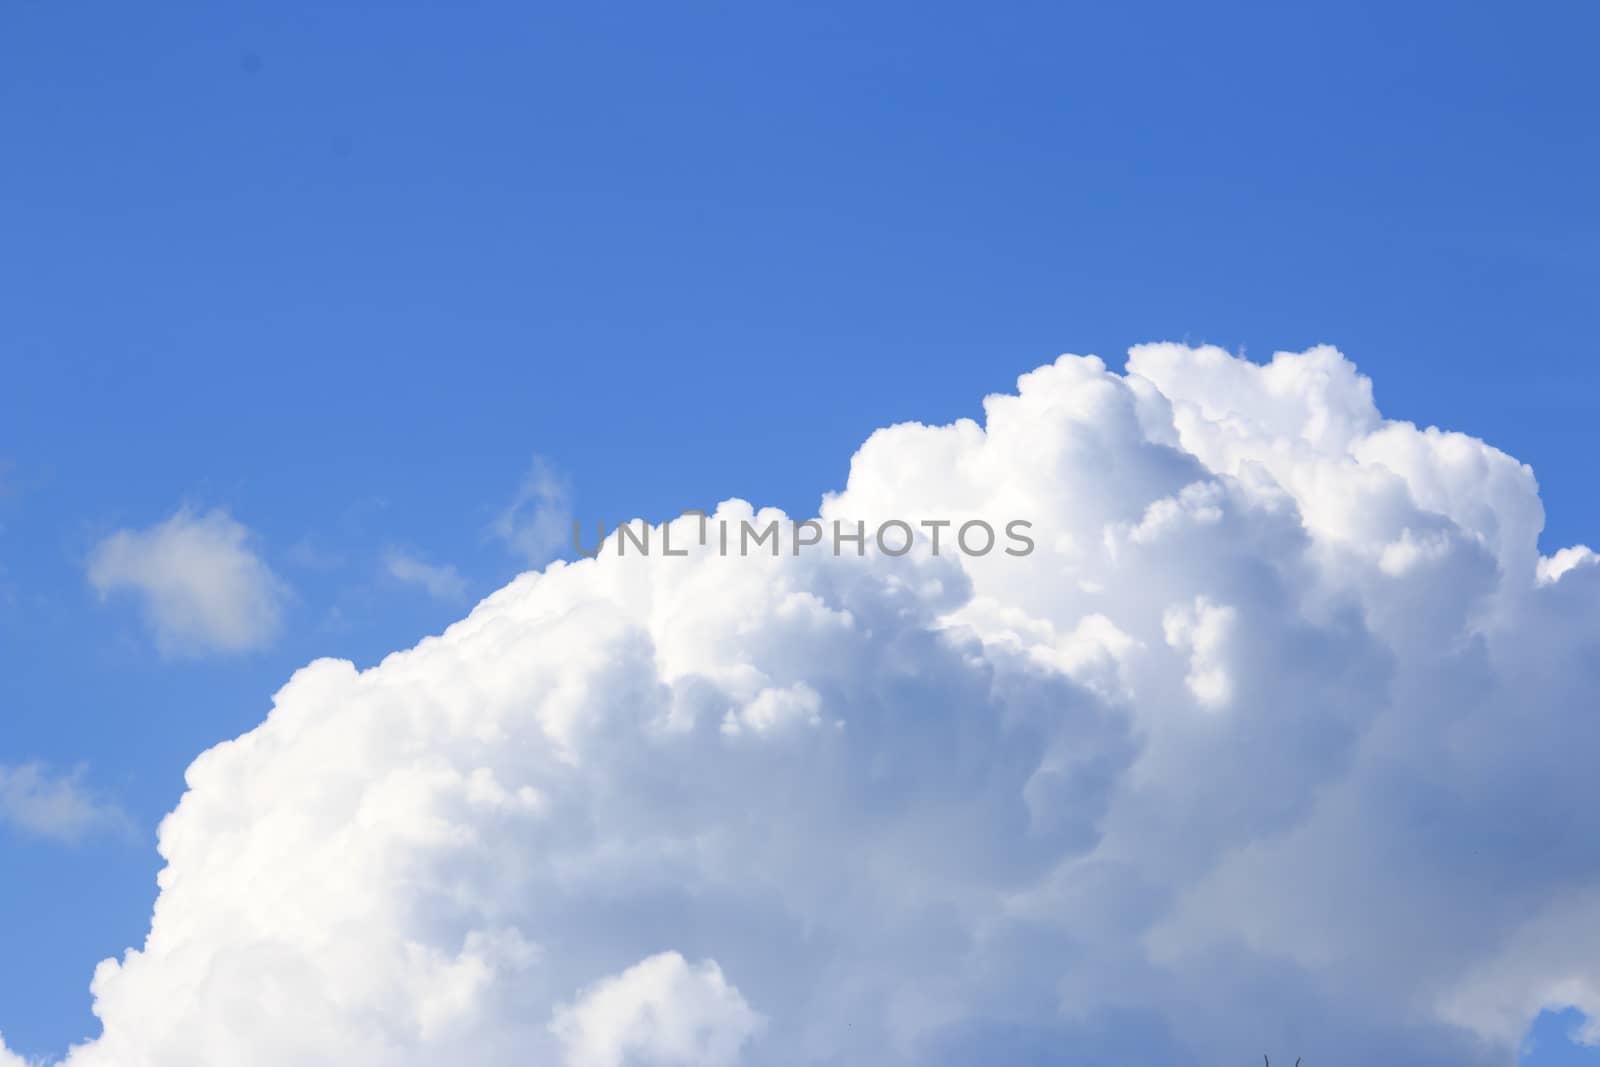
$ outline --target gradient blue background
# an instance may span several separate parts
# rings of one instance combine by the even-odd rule
[[[63,845],[0,830],[0,1024],[14,1048],[43,1055],[95,1031],[86,987],[94,962],[142,940],[155,890],[154,830],[196,752],[257,723],[290,670],[318,654],[369,664],[462,613],[382,575],[380,552],[395,545],[459,567],[481,595],[514,575],[519,562],[484,533],[538,452],[561,465],[584,517],[659,517],[735,495],[809,514],[820,492],[841,485],[853,447],[876,425],[978,414],[980,398],[1062,351],[1097,352],[1116,365],[1128,344],[1165,339],[1212,342],[1259,357],[1330,341],[1373,375],[1385,414],[1475,433],[1535,466],[1550,514],[1544,550],[1596,537],[1594,342],[1599,333],[1600,8],[1592,4],[972,4],[77,3],[13,0],[0,14],[0,762],[88,763],[89,777],[135,816],[139,838]],[[83,579],[87,549],[112,529],[158,522],[184,503],[224,507],[259,534],[263,556],[295,589],[287,634],[266,652],[177,662],[156,659],[128,603],[100,604]],[[1600,1063],[1563,1039],[1573,1020],[1550,1016],[1535,1029],[1528,1065]]]

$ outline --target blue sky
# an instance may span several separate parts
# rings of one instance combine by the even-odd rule
[[[322,654],[369,664],[454,620],[525,565],[492,530],[540,455],[565,479],[576,514],[661,518],[734,495],[808,515],[873,427],[979,415],[978,400],[1063,351],[1099,354],[1118,367],[1128,346],[1155,339],[1214,344],[1256,358],[1330,342],[1373,376],[1385,415],[1470,432],[1534,466],[1549,517],[1543,551],[1600,537],[1590,460],[1600,408],[1592,377],[1600,252],[1597,10],[1591,5],[1009,5],[997,12],[950,4],[532,5],[12,4],[0,19],[0,673],[0,764],[75,768],[131,825],[70,842],[0,827],[0,1023],[12,1048],[43,1055],[95,1031],[85,987],[95,962],[143,938],[155,893],[154,831],[197,752],[254,726],[293,669]],[[147,529],[183,507],[226,510],[288,589],[276,639],[238,654],[158,656],[130,596],[99,596],[85,575],[94,547],[118,529]],[[436,596],[386,569],[397,555],[456,570],[464,593]],[[1527,1064],[1600,1063],[1542,1023]]]

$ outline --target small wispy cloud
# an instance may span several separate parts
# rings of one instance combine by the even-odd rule
[[[511,504],[491,523],[490,532],[531,564],[538,565],[549,561],[567,540],[572,520],[569,485],[549,460],[536,455]]]
[[[0,822],[35,836],[74,842],[92,833],[104,831],[126,833],[133,829],[132,819],[116,805],[101,798],[85,784],[82,766],[64,774],[52,772],[41,763],[31,762],[12,766],[0,765]]]
[[[285,557],[293,566],[307,570],[323,572],[333,571],[345,565],[346,561],[343,555],[325,547],[319,542],[310,537],[303,537],[288,548]]]
[[[438,600],[459,601],[466,596],[468,589],[467,581],[452,564],[437,565],[428,563],[414,555],[398,551],[390,551],[384,556],[385,567],[390,576],[402,582],[420,586]]]
[[[123,529],[105,538],[92,550],[88,563],[88,580],[103,598],[120,591],[134,592],[160,652],[168,656],[196,655],[214,651],[242,651],[267,645],[278,633],[286,587],[250,547],[251,532],[220,509],[199,515],[185,507],[163,522],[142,530]]]

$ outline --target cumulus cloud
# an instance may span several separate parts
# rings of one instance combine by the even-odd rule
[[[616,976],[606,978],[582,992],[573,1004],[558,1006],[550,1027],[565,1048],[566,1067],[625,1067],[630,1063],[647,1063],[664,1067],[735,1067],[743,1045],[761,1029],[762,1020],[726,980],[714,960],[691,966],[675,951],[649,957]]]
[[[1064,357],[985,401],[985,420],[880,429],[855,454],[846,486],[821,501],[825,519],[1029,518],[1039,548],[1029,556],[799,552],[736,558],[698,546],[695,519],[674,520],[688,557],[603,555],[522,575],[445,632],[368,669],[323,659],[294,674],[260,727],[195,759],[184,798],[160,828],[160,894],[144,944],[98,967],[91,988],[103,1033],[67,1054],[69,1067],[511,1064],[932,1065],[1083,1062],[1247,1063],[1269,1047],[1316,1062],[1479,1067],[1509,1063],[1534,1012],[1554,1004],[1600,1014],[1600,777],[1592,772],[1600,741],[1600,571],[1584,552],[1539,555],[1543,511],[1531,470],[1477,439],[1382,418],[1367,379],[1329,347],[1251,364],[1213,348],[1137,347],[1120,375],[1092,357]],[[763,523],[781,515],[728,500],[716,516]]]
[[[72,842],[98,830],[127,831],[132,822],[119,807],[102,799],[85,784],[83,767],[64,774],[55,773],[38,762],[11,766],[0,765],[0,823],[8,824],[29,834]]]
[[[467,581],[452,564],[434,565],[405,552],[391,551],[384,557],[384,565],[390,576],[402,582],[420,586],[432,596],[441,600],[462,600],[467,594]]]
[[[104,597],[123,591],[134,593],[159,649],[166,655],[195,655],[215,651],[235,652],[266,646],[278,632],[286,587],[250,547],[251,532],[220,509],[200,515],[185,507],[163,522],[142,530],[120,530],[101,541],[90,554],[87,571],[90,584]]]
[[[567,543],[572,527],[569,487],[553,463],[542,457],[535,457],[511,503],[496,517],[490,527],[490,532],[534,566],[547,562]]]

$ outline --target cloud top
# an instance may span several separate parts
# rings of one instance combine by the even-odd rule
[[[735,1067],[743,1045],[761,1029],[763,1021],[726,980],[714,960],[691,965],[676,951],[656,954],[583,990],[573,1004],[557,1006],[550,1028],[564,1046],[566,1067],[625,1067],[630,1063],[646,1062],[664,1067]]]

